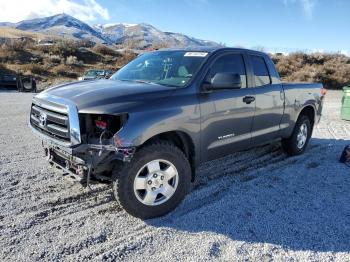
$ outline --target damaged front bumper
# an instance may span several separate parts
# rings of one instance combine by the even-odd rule
[[[71,147],[65,147],[49,140],[43,140],[42,144],[46,158],[51,166],[64,175],[67,175],[87,184],[88,186],[91,176],[105,180],[111,180],[110,176],[106,175],[113,167],[116,161],[124,162],[128,162],[131,160],[136,149],[135,147],[117,148],[113,145],[107,145],[85,144],[70,148]]]

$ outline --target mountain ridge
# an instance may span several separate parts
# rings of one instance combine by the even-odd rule
[[[67,14],[58,14],[52,16],[21,21],[16,23],[0,22],[0,27],[12,27],[24,31],[44,33],[49,36],[57,36],[75,39],[76,40],[90,40],[96,43],[101,43],[111,45],[120,45],[132,43],[144,48],[154,46],[178,47],[199,46],[219,46],[219,44],[213,41],[204,40],[189,36],[181,33],[167,32],[162,31],[150,24],[144,23],[135,24],[121,23],[114,23],[95,25],[91,26]]]

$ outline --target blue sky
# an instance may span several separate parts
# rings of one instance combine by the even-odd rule
[[[70,14],[91,24],[120,22],[129,23],[149,23],[162,30],[183,33],[195,37],[224,43],[228,46],[241,46],[249,48],[263,47],[270,51],[293,51],[298,50],[342,52],[350,54],[350,0],[217,0],[42,0],[38,1],[0,0],[0,10],[4,10],[0,15],[0,21],[11,21],[50,15],[64,12]],[[18,9],[19,4],[26,7]]]
[[[223,42],[230,46],[256,47],[260,46],[278,51],[287,51],[297,49],[303,50],[344,51],[350,52],[350,0],[344,0],[262,0],[247,0],[243,1],[227,0],[178,0],[174,1],[168,0],[122,0],[116,1],[100,0],[101,5],[109,7],[110,20],[131,23],[147,22],[163,30],[183,33],[200,38]]]

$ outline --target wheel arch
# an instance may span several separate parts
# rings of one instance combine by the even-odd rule
[[[197,165],[197,156],[194,142],[190,135],[183,131],[173,130],[175,131],[168,131],[160,133],[157,134],[147,139],[142,145],[143,146],[144,146],[159,140],[166,141],[171,143],[178,147],[185,155],[186,157],[189,161],[191,168],[191,178],[192,182],[194,181],[195,177],[195,169]]]
[[[315,124],[316,110],[313,106],[309,104],[302,108],[302,109],[299,114],[297,119],[298,119],[303,115],[308,117],[311,123],[311,127],[313,132],[314,124]]]
[[[315,106],[310,102],[311,103],[306,103],[301,107],[297,110],[295,108],[293,114],[290,114],[290,118],[288,122],[287,128],[283,129],[281,135],[282,139],[284,139],[289,138],[292,134],[294,130],[296,124],[301,115],[305,115],[310,119],[312,130],[313,132],[314,125],[316,121],[316,111],[317,113]]]

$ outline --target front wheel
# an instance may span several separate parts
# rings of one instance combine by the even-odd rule
[[[189,189],[191,178],[191,169],[188,160],[180,149],[173,145],[166,142],[159,142],[144,147],[136,152],[131,162],[123,164],[120,168],[116,168],[113,175],[113,190],[115,197],[119,203],[126,211],[132,215],[143,219],[147,219],[162,216],[173,210],[183,199],[186,195]]]
[[[282,140],[282,146],[286,153],[291,156],[298,155],[304,153],[311,137],[312,131],[312,127],[310,121],[310,120],[307,116],[303,115],[301,115],[297,121],[293,132],[291,137],[287,139]]]

